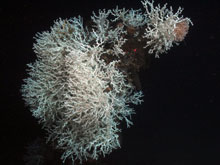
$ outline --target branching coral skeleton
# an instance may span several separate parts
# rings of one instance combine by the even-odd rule
[[[77,158],[81,163],[89,158],[98,159],[101,155],[105,155],[111,153],[113,149],[120,147],[119,136],[120,129],[119,125],[121,120],[125,120],[128,127],[132,124],[131,120],[131,115],[135,113],[129,104],[141,104],[143,95],[138,77],[139,70],[143,68],[149,58],[149,54],[155,54],[155,58],[166,52],[174,45],[183,40],[188,31],[191,20],[180,15],[183,8],[179,8],[175,14],[171,6],[169,10],[165,4],[162,8],[159,4],[156,8],[152,2],[146,0],[142,2],[145,11],[139,10],[114,9],[112,10],[99,10],[98,14],[93,13],[91,17],[92,24],[84,25],[81,17],[64,20],[60,19],[56,21],[49,31],[38,33],[35,38],[34,51],[38,59],[32,64],[28,64],[28,71],[29,77],[25,79],[21,89],[22,95],[31,112],[48,132],[48,141],[54,141],[55,147],[64,150],[61,159],[65,160],[70,157],[73,163]]]

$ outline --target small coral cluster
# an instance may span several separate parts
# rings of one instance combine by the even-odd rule
[[[159,57],[159,54],[165,53],[172,47],[174,43],[178,45],[178,42],[183,40],[185,36],[188,32],[189,26],[189,24],[193,24],[189,18],[183,18],[183,16],[178,16],[182,13],[183,9],[179,8],[177,12],[173,14],[173,10],[171,6],[168,10],[166,4],[162,7],[158,6],[154,7],[152,2],[146,1],[142,2],[142,3],[146,10],[146,14],[149,21],[147,24],[147,28],[145,29],[144,38],[148,39],[146,46],[146,47],[150,47],[149,52],[150,53],[155,53],[155,57]]]
[[[131,124],[130,118],[134,111],[129,105],[130,103],[137,104],[141,104],[143,95],[140,90],[140,83],[137,79],[137,74],[140,68],[144,67],[148,54],[155,53],[156,58],[160,54],[166,52],[173,44],[183,40],[187,32],[191,22],[189,18],[183,18],[178,16],[183,11],[180,8],[174,15],[171,7],[169,11],[165,5],[161,8],[159,6],[154,7],[152,2],[145,0],[142,3],[146,11],[143,13],[139,10],[127,10],[123,9],[103,10],[99,10],[98,14],[93,13],[90,24],[84,25],[81,17],[64,20],[58,19],[50,31],[39,33],[36,36],[36,42],[34,45],[34,50],[37,56],[37,60],[32,64],[28,64],[28,71],[29,77],[25,79],[21,90],[23,98],[33,114],[48,132],[48,141],[54,141],[56,148],[64,150],[62,159],[72,158],[73,162],[77,159],[81,161],[89,158],[98,159],[100,155],[105,155],[111,153],[112,149],[120,147],[118,135],[120,131],[119,125],[121,120],[125,120],[128,126]]]

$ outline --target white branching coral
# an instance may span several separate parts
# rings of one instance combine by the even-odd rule
[[[183,40],[188,31],[189,27],[189,24],[193,24],[189,18],[183,18],[183,16],[178,16],[182,13],[183,9],[179,8],[176,13],[173,13],[173,10],[171,6],[169,10],[166,3],[162,8],[159,4],[156,8],[153,4],[154,2],[153,0],[152,2],[146,1],[141,2],[146,10],[146,16],[148,20],[147,27],[145,33],[143,37],[148,39],[147,44],[146,42],[146,47],[150,47],[149,52],[150,54],[155,53],[155,57],[159,57],[159,54],[166,53],[173,45],[173,43],[178,44],[178,42]]]
[[[153,2],[145,1],[143,3],[147,13],[142,14],[140,10],[132,10],[119,9],[109,10],[99,10],[98,14],[93,13],[90,26],[84,25],[81,17],[64,20],[58,19],[54,24],[50,31],[38,33],[35,38],[34,51],[37,56],[37,60],[32,64],[28,64],[28,71],[29,77],[25,79],[21,90],[23,98],[33,114],[48,132],[48,141],[54,141],[56,148],[64,150],[61,159],[71,158],[73,163],[77,158],[81,163],[89,158],[98,159],[100,155],[110,154],[112,150],[120,147],[118,135],[120,131],[119,125],[121,120],[125,120],[129,127],[132,123],[130,118],[134,111],[129,105],[131,103],[136,105],[142,103],[143,93],[136,88],[139,84],[132,74],[136,74],[143,65],[143,56],[147,56],[143,48],[146,42],[149,53],[153,53],[157,56],[162,53],[167,51],[174,43],[182,41],[189,28],[190,18],[177,17],[183,9],[179,9],[175,14],[164,6],[161,9],[160,6],[154,7]]]
[[[63,20],[56,21],[50,32],[46,32],[37,35],[37,42],[34,46],[38,59],[34,64],[29,64],[29,78],[25,79],[26,84],[22,86],[22,90],[23,96],[26,102],[30,107],[34,117],[38,118],[40,122],[49,133],[48,140],[53,140],[57,141],[57,147],[64,150],[62,158],[64,160],[68,157],[72,157],[72,159],[85,159],[90,158],[97,159],[99,155],[105,155],[111,152],[113,148],[118,148],[120,145],[118,139],[119,126],[119,121],[125,119],[128,125],[133,124],[130,120],[130,115],[134,113],[132,108],[128,107],[128,103],[141,104],[142,92],[134,92],[134,86],[126,82],[125,75],[114,67],[119,61],[113,61],[107,64],[101,59],[101,55],[107,52],[102,46],[106,39],[103,33],[107,33],[108,28],[107,26],[104,32],[100,24],[100,30],[93,30],[91,33],[96,36],[96,44],[90,45],[86,38],[85,31],[81,29],[82,25],[81,19],[74,19],[62,21]],[[121,32],[115,29],[115,39],[111,34],[111,38],[116,48],[118,43],[118,48],[125,42],[119,38]],[[111,84],[111,90],[107,91]],[[114,49],[117,55],[119,52]],[[109,34],[113,33],[109,30]]]
[[[122,20],[124,25],[130,27],[130,26],[136,28],[140,27],[146,24],[147,22],[147,20],[144,14],[142,14],[140,9],[138,10],[131,9],[129,10],[124,9],[126,8],[120,9],[119,10],[117,6],[115,10],[114,8],[112,11],[112,15],[116,16],[114,17],[116,18],[112,21]]]

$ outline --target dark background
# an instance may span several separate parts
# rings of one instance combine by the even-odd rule
[[[190,29],[186,39],[178,46],[173,47],[167,54],[161,56],[160,60],[152,58],[151,65],[149,69],[140,73],[140,76],[144,94],[144,104],[135,107],[137,114],[133,116],[134,125],[128,129],[124,129],[122,135],[122,148],[117,150],[101,161],[107,164],[112,164],[116,165],[120,164],[155,165],[199,165],[203,164],[220,165],[219,119],[220,109],[219,97],[220,87],[220,69],[219,65],[220,55],[220,43],[219,39],[220,25],[220,5],[218,1],[204,0],[172,0],[154,0],[158,3],[164,4],[166,2],[174,8],[175,12],[179,6],[184,7],[183,15],[190,18],[194,24]],[[105,1],[101,0],[59,1],[34,1],[34,2],[26,0],[15,3],[12,1],[0,6],[0,58],[0,89],[1,93],[0,124],[0,141],[1,147],[0,152],[0,164],[25,164],[22,160],[26,151],[25,146],[38,137],[42,137],[44,133],[24,104],[19,91],[23,79],[27,77],[26,68],[26,64],[35,61],[36,58],[32,50],[32,46],[34,41],[33,36],[38,32],[48,30],[53,25],[53,21],[60,17],[64,19],[80,15],[86,20],[91,16],[92,11],[97,11],[104,8],[109,9],[115,8],[116,6],[135,9],[142,8],[141,2],[134,0],[115,0]]]

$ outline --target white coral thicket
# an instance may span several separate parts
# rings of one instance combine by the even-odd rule
[[[190,21],[188,18],[177,18],[181,10],[174,14],[166,9],[167,6],[154,8],[152,2],[144,1],[143,4],[146,10],[146,14],[142,14],[140,10],[128,10],[115,8],[115,10],[99,10],[98,14],[93,13],[91,18],[92,22],[90,28],[84,25],[81,17],[64,20],[58,19],[49,31],[38,33],[35,38],[34,50],[37,56],[37,60],[33,63],[28,65],[28,71],[29,77],[25,79],[21,90],[23,98],[33,114],[48,132],[48,141],[54,141],[57,148],[63,150],[62,159],[72,158],[73,163],[75,159],[84,160],[89,158],[96,159],[101,155],[109,154],[114,149],[120,147],[118,135],[120,131],[119,125],[121,120],[125,120],[128,126],[131,124],[130,118],[134,111],[129,105],[130,103],[137,104],[141,104],[143,95],[141,91],[137,91],[127,76],[126,68],[117,66],[124,64],[120,61],[130,55],[123,47],[129,38],[129,35],[133,35],[133,40],[137,39],[137,43],[147,43],[146,47],[150,47],[149,52],[151,53],[155,52],[156,56],[164,52],[171,47],[173,42],[181,41],[181,36],[186,35],[187,26]]]
[[[37,35],[37,42],[34,46],[38,59],[35,63],[29,65],[29,78],[25,79],[25,83],[22,87],[23,96],[26,102],[30,106],[34,117],[38,118],[40,122],[49,133],[48,140],[57,140],[57,148],[63,149],[64,153],[62,157],[64,160],[68,157],[74,157],[79,159],[86,158],[90,158],[97,159],[99,155],[111,153],[112,149],[120,146],[118,139],[118,132],[120,131],[118,127],[120,120],[125,119],[128,125],[132,123],[129,116],[134,113],[132,108],[128,107],[128,103],[132,103],[137,104],[141,103],[142,92],[133,92],[134,87],[125,81],[125,75],[114,66],[119,62],[114,60],[107,65],[100,57],[106,50],[101,46],[105,42],[104,33],[112,38],[111,31],[93,30],[91,36],[96,36],[96,43],[92,47],[89,43],[85,32],[81,27],[82,23],[80,18],[78,19],[75,18],[70,20],[60,20],[55,23],[50,32],[45,32]],[[115,42],[115,48],[124,41],[119,38],[121,31],[115,30],[115,37],[111,40]],[[105,92],[109,85],[113,86],[111,91]],[[117,49],[114,53],[118,54]]]

